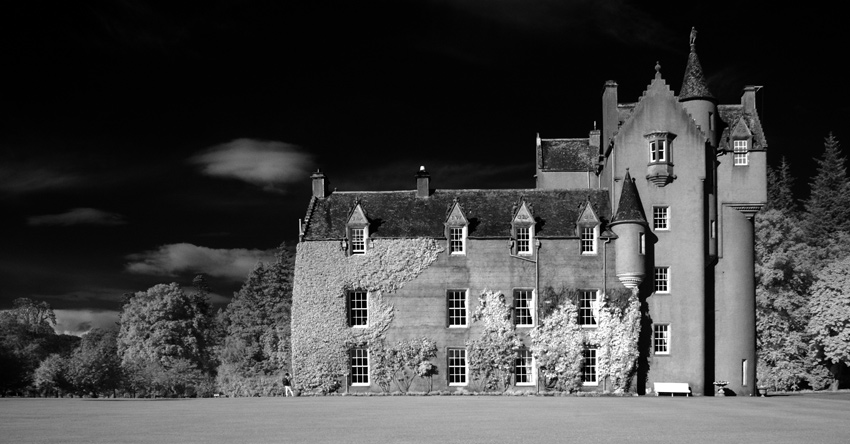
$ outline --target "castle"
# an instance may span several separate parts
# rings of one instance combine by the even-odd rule
[[[304,219],[297,253],[292,317],[292,360],[296,383],[304,389],[379,391],[379,358],[373,345],[427,337],[436,348],[430,359],[439,372],[428,381],[437,390],[475,389],[471,343],[487,331],[480,304],[498,304],[481,293],[500,293],[510,319],[510,331],[519,343],[507,387],[516,390],[548,390],[559,377],[565,382],[564,362],[577,368],[575,390],[652,392],[656,382],[686,382],[693,394],[714,395],[713,381],[727,381],[727,393],[746,396],[756,393],[756,344],[753,216],[766,201],[766,141],[755,105],[756,86],[745,86],[740,104],[721,105],[709,90],[697,55],[693,30],[683,84],[677,96],[666,83],[657,64],[654,78],[636,103],[620,103],[617,82],[606,81],[602,95],[602,125],[584,138],[554,139],[536,138],[536,189],[433,189],[426,169],[419,168],[415,190],[379,192],[329,191],[327,176],[318,171],[312,175],[313,194]],[[561,313],[568,321],[557,329],[553,313]]]

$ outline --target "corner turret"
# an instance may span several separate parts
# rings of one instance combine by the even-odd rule
[[[646,246],[646,233],[648,225],[642,209],[636,186],[627,169],[624,179],[617,209],[612,221],[609,225],[618,236],[616,244],[616,274],[621,283],[626,287],[635,289],[640,285],[646,274],[645,264]]]
[[[698,57],[695,48],[695,43],[697,32],[693,27],[690,36],[690,51],[681,90],[678,99],[683,106],[692,117],[703,132],[712,147],[717,147],[717,137],[716,133],[717,121],[717,100],[709,89]]]

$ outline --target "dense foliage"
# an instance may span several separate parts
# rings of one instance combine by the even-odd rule
[[[517,335],[511,317],[511,308],[506,302],[504,295],[498,292],[485,290],[478,298],[478,303],[473,314],[473,321],[483,323],[478,337],[467,341],[466,345],[469,355],[469,371],[473,388],[480,391],[506,390],[510,385],[517,353],[522,346],[522,342]]]

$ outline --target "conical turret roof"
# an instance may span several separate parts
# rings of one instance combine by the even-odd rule
[[[696,29],[692,28],[690,39],[690,52],[681,90],[679,96],[679,102],[698,99],[716,101],[715,96],[710,92],[698,57],[695,50]]]
[[[637,189],[627,169],[624,179],[618,206],[617,211],[612,220],[611,225],[628,222],[633,223],[648,224],[644,216],[640,200]]]

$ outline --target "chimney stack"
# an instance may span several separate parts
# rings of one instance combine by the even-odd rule
[[[745,113],[753,114],[755,110],[755,95],[759,88],[761,87],[749,85],[744,87],[742,98],[742,103]]]
[[[317,169],[317,171],[311,175],[312,183],[312,193],[313,197],[318,198],[325,198],[327,195],[328,186],[328,182],[324,173]]]
[[[618,100],[618,84],[612,80],[608,80],[604,85],[602,101],[603,114],[602,125],[601,143],[603,148],[603,154],[614,134],[618,131],[619,123]]]
[[[417,182],[417,198],[426,198],[430,196],[430,174],[426,171],[424,166],[420,166],[419,170],[415,175]]]

